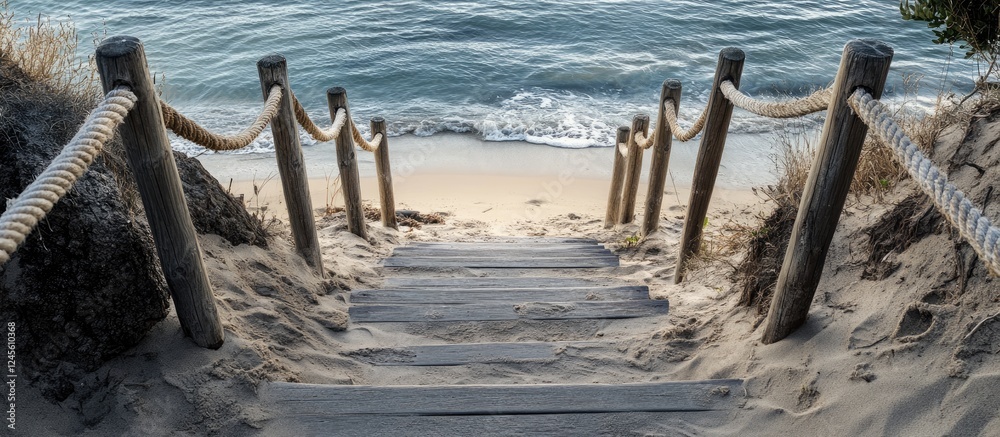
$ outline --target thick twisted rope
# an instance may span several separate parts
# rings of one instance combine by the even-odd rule
[[[675,113],[673,100],[666,100],[664,103],[664,114],[672,134],[677,140],[682,142],[690,140],[699,134],[704,128],[707,117],[708,109],[706,107],[698,118],[689,129],[683,129],[679,126],[676,111]]]
[[[109,92],[102,103],[90,113],[82,126],[62,151],[36,179],[16,199],[8,200],[7,208],[0,218],[0,265],[5,264],[17,248],[53,207],[85,172],[121,123],[136,101],[136,95],[125,89],[119,88]]]
[[[617,146],[618,153],[620,153],[623,157],[627,158],[629,153],[629,151],[627,143],[618,143]]]
[[[228,151],[237,150],[245,147],[254,141],[271,121],[277,113],[282,96],[282,89],[280,85],[275,85],[270,89],[268,97],[261,112],[253,123],[242,131],[234,135],[219,135],[211,132],[178,112],[171,106],[161,101],[161,107],[166,127],[179,136],[203,147],[217,151]]]
[[[672,136],[682,142],[690,140],[703,130],[707,117],[707,108],[701,112],[698,118],[689,129],[683,129],[679,126],[674,106],[673,100],[667,99],[664,103],[663,112]],[[641,132],[635,133],[635,139],[638,146],[644,149],[648,149],[654,144],[656,137],[656,130],[648,138]]]
[[[736,106],[755,114],[773,118],[792,118],[806,115],[828,109],[832,93],[832,87],[819,90],[804,98],[783,102],[767,102],[754,99],[745,94],[734,86],[731,81],[724,81],[720,86],[721,93]]]
[[[334,141],[339,135],[347,120],[347,112],[345,108],[339,108],[334,121],[331,127],[325,130],[318,127],[310,118],[304,108],[293,94],[294,113],[298,122],[315,140],[322,142]]]
[[[993,226],[988,218],[965,197],[964,193],[948,182],[947,177],[929,160],[923,154],[892,118],[888,108],[865,91],[860,89],[849,97],[848,102],[854,110],[886,143],[891,145],[899,161],[903,163],[911,177],[915,179],[923,191],[934,201],[935,205],[942,213],[959,231],[960,235],[968,241],[993,272],[1000,272],[1000,229]]]
[[[361,133],[352,122],[351,124],[353,140],[361,148],[369,152],[375,152],[381,143],[382,139],[382,133],[375,134],[373,138],[370,141],[365,139]]]
[[[637,132],[634,139],[635,139],[637,146],[643,149],[647,149],[651,147],[655,141],[656,137],[656,133],[655,130],[651,136],[647,138],[643,132]]]
[[[345,108],[339,108],[334,121],[331,127],[325,130],[318,127],[309,117],[304,108],[297,99],[293,96],[294,108],[296,118],[300,125],[315,139],[322,142],[333,141],[339,136],[344,126],[348,123],[347,116],[347,112]],[[356,145],[369,152],[375,152],[382,140],[381,134],[376,134],[370,141],[365,139],[351,120],[352,139]]]

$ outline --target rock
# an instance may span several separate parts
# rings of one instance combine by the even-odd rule
[[[16,347],[19,377],[39,387],[49,400],[62,401],[74,392],[76,383],[107,360],[138,343],[153,325],[167,316],[169,307],[167,288],[161,274],[150,234],[143,218],[133,215],[130,202],[122,193],[107,164],[113,157],[98,159],[64,199],[60,201],[0,271],[0,321],[16,323]],[[14,198],[45,168],[74,134],[95,102],[91,99],[52,90],[14,80],[0,80],[0,187],[0,198]],[[21,77],[8,65],[2,65],[0,77]],[[7,207],[0,201],[0,211]]]
[[[217,234],[234,245],[247,244],[267,249],[267,235],[260,221],[252,216],[240,202],[223,188],[217,180],[207,172],[197,159],[188,157],[181,152],[174,152],[175,159],[182,182],[185,195],[194,225],[198,234]]]

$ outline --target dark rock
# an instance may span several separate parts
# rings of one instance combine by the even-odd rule
[[[198,233],[219,235],[234,245],[247,244],[267,249],[267,235],[260,221],[251,215],[240,201],[227,192],[213,176],[207,172],[197,159],[188,157],[181,152],[173,152],[182,181],[184,191],[193,222]]]
[[[0,322],[15,322],[19,377],[39,387],[50,400],[62,401],[74,392],[74,383],[112,357],[138,343],[153,325],[167,316],[169,306],[167,289],[159,268],[151,237],[143,219],[135,216],[107,165],[111,157],[98,159],[64,199],[59,202],[0,271]],[[16,197],[47,166],[73,135],[95,103],[92,99],[45,89],[42,85],[26,85],[17,81],[1,81],[4,85],[0,91],[0,194],[0,199]],[[0,70],[0,77],[12,74],[9,65]],[[7,207],[0,201],[0,211]]]

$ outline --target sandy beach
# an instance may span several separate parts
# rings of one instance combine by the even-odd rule
[[[51,405],[29,391],[23,399],[26,435],[187,432],[226,435],[296,435],[267,402],[268,384],[274,381],[382,386],[447,384],[626,383],[734,378],[745,379],[738,410],[642,424],[647,433],[671,435],[773,435],[810,432],[820,435],[985,435],[998,425],[996,398],[989,389],[997,380],[994,331],[968,331],[997,307],[992,280],[978,275],[965,295],[954,294],[952,244],[947,232],[931,234],[895,258],[903,266],[889,278],[876,282],[861,279],[860,233],[914,188],[905,182],[883,203],[853,200],[843,219],[806,326],[784,341],[766,347],[759,342],[761,317],[752,309],[739,306],[730,273],[739,256],[710,249],[730,238],[725,223],[751,223],[766,204],[750,191],[720,188],[714,197],[706,229],[707,257],[695,260],[685,283],[672,284],[687,191],[680,182],[676,194],[668,184],[660,231],[634,246],[626,241],[638,231],[635,223],[605,230],[603,220],[609,182],[601,177],[610,159],[607,148],[578,150],[542,148],[527,161],[523,153],[463,160],[481,165],[476,171],[445,166],[432,159],[408,172],[400,165],[394,177],[399,208],[444,213],[445,223],[391,231],[370,220],[368,242],[348,233],[343,212],[326,213],[326,205],[340,206],[341,199],[330,200],[325,178],[312,177],[311,190],[328,279],[318,279],[293,251],[283,224],[272,227],[277,236],[267,250],[245,245],[234,247],[215,235],[202,236],[201,242],[226,329],[227,342],[219,351],[201,349],[182,337],[175,314],[157,325],[140,345],[105,364],[94,383],[80,385],[97,406]],[[391,326],[354,326],[346,318],[348,292],[382,287],[394,275],[378,266],[396,247],[419,241],[503,241],[513,236],[595,238],[621,258],[621,266],[588,272],[594,280],[647,285],[651,299],[670,299],[670,314],[654,318],[558,323],[510,322],[422,324],[403,333]],[[606,346],[571,348],[557,361],[466,365],[430,369],[371,365],[366,351],[432,344],[508,341],[598,341]],[[248,207],[282,219],[284,212],[278,179],[263,182],[238,178],[238,174],[269,172],[270,160],[206,156],[201,160],[236,196],[243,195]],[[504,276],[514,278],[539,272],[460,269],[425,274],[455,277]],[[378,204],[372,176],[363,177],[364,200]],[[573,279],[579,272],[555,269],[544,274]],[[461,137],[447,137],[447,149],[459,148]],[[637,214],[642,215],[643,181]],[[472,142],[469,149],[490,146]],[[581,162],[578,167],[554,163]]]

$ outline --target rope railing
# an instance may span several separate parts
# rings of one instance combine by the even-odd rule
[[[316,140],[322,142],[334,141],[339,135],[347,120],[347,109],[341,108],[337,111],[335,119],[331,127],[327,129],[321,129],[313,122],[302,105],[294,95],[292,95],[296,119],[301,126]]]
[[[720,83],[720,91],[734,105],[757,115],[773,118],[795,118],[828,109],[833,88],[823,88],[804,98],[782,102],[768,102],[752,98],[735,87],[733,83],[727,80]]]
[[[623,157],[627,158],[629,154],[629,151],[627,143],[618,143],[617,146],[617,150],[619,154]]]
[[[948,182],[948,178],[924,155],[892,117],[887,107],[863,89],[859,89],[850,96],[848,102],[857,115],[887,143],[892,147],[896,157],[919,186],[933,201],[937,208],[988,265],[993,272],[1000,272],[1000,229],[992,225],[990,220],[966,198],[963,192]]]
[[[325,130],[320,128],[312,121],[303,107],[293,94],[294,109],[296,118],[300,125],[316,140],[322,142],[333,141],[340,135],[341,131],[346,124],[350,124],[353,141],[359,147],[366,151],[374,153],[378,148],[383,136],[379,133],[375,134],[371,140],[365,139],[352,120],[348,120],[346,108],[338,108],[335,119],[331,127]]]
[[[251,125],[235,135],[221,135],[211,132],[194,121],[181,114],[174,108],[162,101],[160,102],[165,126],[179,136],[203,147],[216,151],[230,151],[242,149],[257,139],[264,129],[273,119],[278,111],[282,96],[282,86],[274,85],[270,90],[265,104],[260,113]]]
[[[686,129],[681,128],[678,122],[677,114],[674,109],[674,104],[672,100],[668,100],[664,102],[664,114],[672,134],[677,141],[685,142],[697,136],[704,128],[708,113],[708,108],[706,107],[690,128]]]
[[[135,94],[125,88],[118,88],[109,92],[101,103],[90,113],[82,126],[61,152],[35,180],[15,199],[8,201],[6,210],[0,217],[0,266],[9,261],[11,256],[39,223],[87,170],[94,160],[102,151],[105,145],[114,135],[115,131],[137,100]]]

